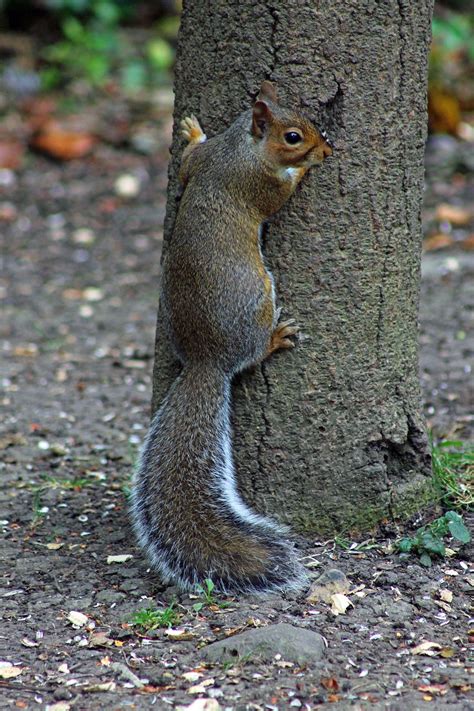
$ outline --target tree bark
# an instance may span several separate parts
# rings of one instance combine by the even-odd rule
[[[293,197],[264,231],[264,252],[275,281],[283,318],[295,317],[303,332],[295,350],[277,354],[256,369],[241,375],[234,384],[234,450],[240,490],[248,502],[305,533],[330,533],[350,529],[367,529],[381,519],[413,512],[432,496],[430,461],[420,403],[417,324],[420,272],[423,159],[426,130],[426,82],[432,0],[352,0],[342,3],[292,0],[256,3],[245,0],[215,0],[211,2],[184,2],[176,68],[175,128],[170,167],[164,250],[171,235],[177,204],[177,169],[183,145],[176,132],[182,116],[195,113],[209,136],[222,130],[251,103],[263,78],[276,81],[282,102],[300,106],[327,133],[334,146],[334,156],[308,174]],[[157,407],[177,371],[158,318],[153,408]]]

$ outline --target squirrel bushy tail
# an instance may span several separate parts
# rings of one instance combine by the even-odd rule
[[[284,529],[266,518],[252,512],[237,493],[231,449],[230,410],[230,377],[215,365],[201,362],[197,364],[188,363],[171,387],[162,405],[155,415],[142,451],[135,477],[132,502],[133,521],[141,544],[147,552],[153,565],[166,578],[189,590],[209,577],[219,591],[264,591],[302,588],[305,582],[304,568],[298,563],[291,544],[279,539]]]

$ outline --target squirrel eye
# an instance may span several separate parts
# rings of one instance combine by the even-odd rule
[[[289,131],[284,134],[285,141],[289,144],[291,145],[295,145],[302,141],[303,139],[300,133],[299,133],[295,131]]]

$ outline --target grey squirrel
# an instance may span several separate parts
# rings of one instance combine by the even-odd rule
[[[301,589],[306,577],[282,526],[250,510],[237,491],[231,450],[230,407],[232,376],[264,359],[278,349],[291,348],[297,329],[292,321],[279,322],[273,280],[264,263],[260,245],[261,224],[284,204],[310,167],[320,163],[333,152],[325,137],[302,115],[279,105],[274,84],[264,81],[252,109],[245,111],[222,133],[208,140],[194,115],[181,121],[182,134],[189,142],[183,153],[180,174],[183,191],[173,232],[163,266],[161,307],[169,339],[183,367],[153,419],[134,476],[132,496],[132,517],[138,538],[158,572],[168,581],[188,590],[209,577],[220,592]]]

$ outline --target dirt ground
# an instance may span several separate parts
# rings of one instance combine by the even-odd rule
[[[313,709],[333,702],[338,708],[459,709],[473,708],[468,656],[469,596],[474,590],[472,551],[465,548],[428,570],[413,558],[403,561],[386,547],[397,533],[393,527],[374,540],[345,549],[333,541],[310,542],[306,560],[314,574],[337,566],[351,581],[353,607],[337,617],[326,603],[309,604],[302,598],[273,596],[230,599],[227,607],[206,604],[196,613],[195,600],[162,586],[136,548],[127,517],[127,493],[132,466],[146,429],[151,392],[151,376],[166,179],[167,123],[153,159],[127,149],[100,144],[92,157],[64,164],[31,153],[20,171],[0,171],[0,217],[6,256],[1,282],[3,407],[0,523],[3,531],[2,556],[0,660],[12,662],[22,672],[0,682],[0,708],[69,710],[171,708],[193,704],[193,709]],[[470,375],[473,359],[474,252],[460,248],[455,234],[451,246],[424,256],[421,313],[421,374],[427,419],[438,434],[474,439]],[[251,657],[239,662],[204,666],[199,655],[200,648],[234,633],[282,621],[323,634],[327,646],[322,660],[303,667],[277,656],[268,664]],[[474,182],[459,166],[469,148],[449,139],[430,148],[425,217],[429,227],[440,201],[465,205]],[[175,637],[162,628],[146,633],[129,623],[137,610],[174,601],[179,618]],[[124,175],[137,195],[125,197],[115,182]],[[108,562],[108,556],[129,556],[121,562]],[[419,651],[421,642],[434,642],[436,646]],[[80,612],[88,617],[85,621],[69,613]]]

